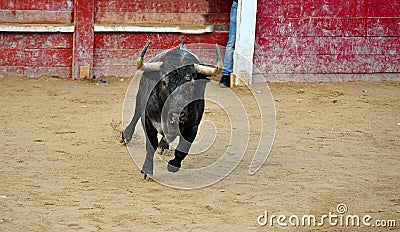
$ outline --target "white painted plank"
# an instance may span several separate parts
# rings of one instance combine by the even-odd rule
[[[4,25],[0,25],[0,31],[5,32],[61,32],[70,33],[74,31],[74,25],[50,25],[42,24],[44,25],[36,24],[20,24],[22,25],[14,24],[2,24]]]
[[[94,25],[94,32],[146,32],[153,33],[151,32],[160,33],[175,33],[196,34],[200,34],[213,32],[214,27],[213,25],[209,25],[202,28],[193,28],[195,29],[187,28],[181,28],[177,26],[146,26],[124,25]],[[62,32],[69,33],[74,32],[74,25],[65,25],[27,24],[20,25],[16,24],[4,24],[0,26],[0,31],[5,32]]]
[[[213,32],[214,27],[213,25],[209,25],[202,28],[197,28],[193,29],[189,28],[183,28],[176,26],[146,26],[126,25],[95,25],[94,27],[94,31],[97,32],[145,32],[168,33],[177,33],[196,34],[200,34]]]
[[[238,8],[237,29],[235,49],[234,58],[234,65],[233,72],[239,77],[243,78],[243,81],[249,83],[247,84],[252,84],[253,60],[255,39],[256,21],[257,1],[251,0],[238,0]],[[236,79],[235,85],[238,85],[238,79]]]

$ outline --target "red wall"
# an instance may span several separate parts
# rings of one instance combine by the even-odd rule
[[[319,75],[307,75],[312,78],[318,78],[327,74],[354,74],[352,75],[328,75],[328,78],[346,78],[347,80],[360,79],[359,74],[384,73],[396,73],[391,77],[400,80],[398,73],[400,72],[400,0],[355,0],[351,1],[345,0],[258,0],[255,62],[259,68],[260,73],[267,73],[268,78],[275,80],[295,80],[301,76],[295,74],[321,74]]]
[[[0,3],[0,23],[45,23],[54,24],[73,23],[73,18],[74,0],[2,0]]]
[[[148,38],[152,39],[149,55],[159,49],[171,47],[182,41],[188,43],[208,43],[226,45],[229,18],[230,0],[224,0],[128,0],[124,1],[104,0],[2,0],[0,4],[0,25],[40,24],[63,25],[75,25],[75,33],[42,33],[0,32],[0,76],[20,76],[37,77],[43,75],[55,76],[65,78],[78,77],[79,66],[86,65],[91,66],[91,75],[98,77],[103,75],[130,76],[134,73],[134,63],[140,49]],[[399,79],[400,67],[400,0],[355,0],[351,1],[339,0],[258,0],[255,59],[256,71],[269,81],[296,80],[314,81],[314,79],[323,77],[328,80],[352,80],[365,78],[359,74],[383,74],[378,79]],[[93,32],[86,28],[92,28],[94,24],[111,25],[117,24],[121,25],[134,24],[152,26],[181,25],[189,27],[207,25],[214,25],[214,32],[197,35],[174,33]],[[82,4],[87,4],[93,10],[85,10]]]
[[[96,33],[94,40],[94,76],[106,75],[123,76],[131,76],[135,69],[133,65],[142,47],[149,38],[152,42],[147,56],[149,57],[160,49],[165,49],[176,45],[185,40],[186,44],[195,43],[217,43],[224,44],[227,40],[227,33],[229,22],[229,11],[230,7],[225,0],[178,0],[173,1],[157,0],[115,1],[109,0],[95,0],[95,23],[100,24],[124,24],[149,25],[157,26],[160,25],[185,25],[192,27],[206,25],[215,25],[215,31],[213,33],[209,33],[198,35],[192,35],[176,33]]]
[[[226,43],[229,20],[229,7],[224,0],[183,0],[167,1],[129,0],[125,1],[103,0],[95,0],[92,10],[84,8],[94,0],[1,0],[0,5],[0,25],[30,25],[35,24],[68,25],[75,24],[75,33],[42,33],[0,32],[0,76],[21,76],[36,77],[44,75],[66,78],[79,77],[79,67],[83,65],[91,67],[91,77],[99,77],[103,75],[124,76],[132,76],[135,70],[134,66],[138,53],[149,37],[152,41],[149,55],[160,49],[169,48],[183,41],[187,43]],[[151,26],[159,26],[178,25],[186,27],[214,25],[214,32],[197,35],[192,35],[177,33],[151,33],[111,32],[94,33],[89,30],[94,24],[111,25],[115,24],[124,25],[131,24]],[[91,12],[94,12],[91,20]]]
[[[72,55],[72,34],[58,33],[18,33],[0,32],[0,76],[20,76],[37,77],[42,75],[46,75],[64,77],[71,77]],[[69,24],[73,23],[73,0],[26,0],[22,1],[14,0],[2,0],[0,3],[0,24],[4,25],[33,24]]]
[[[0,33],[0,76],[17,76],[38,77],[42,75],[46,75],[67,78],[72,77],[72,34],[58,33]]]

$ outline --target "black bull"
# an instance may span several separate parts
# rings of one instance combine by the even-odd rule
[[[221,57],[219,49],[216,44],[216,48],[218,63],[215,68],[204,66],[199,58],[191,52],[182,44],[175,48],[163,51],[156,55],[151,61],[151,63],[143,63],[144,56],[150,43],[149,40],[144,47],[140,56],[137,62],[137,68],[144,71],[140,81],[136,100],[135,113],[130,123],[122,133],[122,140],[127,143],[131,140],[137,123],[140,117],[146,136],[146,158],[141,171],[145,176],[153,174],[153,159],[155,151],[159,145],[163,150],[169,147],[169,143],[179,136],[179,142],[174,154],[174,159],[170,160],[167,167],[170,172],[175,172],[179,170],[182,161],[186,156],[197,134],[198,128],[204,112],[204,96],[206,84],[210,81],[209,76],[221,73]],[[162,138],[159,143],[157,137],[157,133],[161,134]]]

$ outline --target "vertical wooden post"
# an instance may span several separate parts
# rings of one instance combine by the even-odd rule
[[[73,52],[72,77],[76,79],[87,76],[87,71],[81,75],[81,70],[89,69],[89,72],[92,73],[93,61],[94,37],[94,0],[75,0],[74,19],[75,25],[73,39]],[[93,74],[89,74],[89,78],[91,78]]]
[[[253,60],[255,39],[256,21],[257,1],[251,0],[238,0],[237,25],[237,29],[235,49],[234,58],[234,69],[233,71],[236,75],[238,77],[245,78],[242,81],[252,84]],[[238,78],[236,78],[235,86],[239,84]]]

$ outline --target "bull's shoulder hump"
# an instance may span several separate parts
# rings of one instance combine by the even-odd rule
[[[151,60],[151,62],[155,62],[162,61],[162,59],[166,54],[167,53],[169,52],[169,49],[165,49],[167,50],[163,50],[157,53]]]

